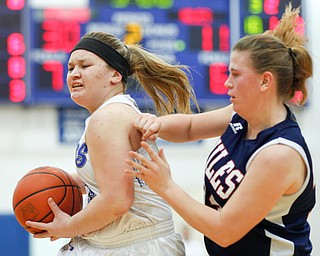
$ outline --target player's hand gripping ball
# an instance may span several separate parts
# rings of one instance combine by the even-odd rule
[[[40,232],[42,231],[26,226],[25,222],[28,220],[32,221],[48,223],[53,221],[54,215],[48,204],[48,199],[52,197],[61,210],[72,216],[81,210],[83,202],[81,189],[80,188],[72,176],[66,172],[56,167],[44,166],[45,167],[40,167],[30,171],[20,179],[14,191],[12,204],[15,216],[20,225],[32,234]]]

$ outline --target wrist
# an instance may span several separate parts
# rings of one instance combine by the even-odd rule
[[[170,202],[172,199],[172,197],[175,197],[175,192],[177,189],[177,184],[172,180],[170,180],[170,181],[166,187],[159,193],[160,196],[168,202]]]

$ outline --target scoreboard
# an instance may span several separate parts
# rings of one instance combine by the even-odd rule
[[[239,7],[240,15],[240,36],[251,34],[258,34],[262,33],[266,30],[272,30],[276,26],[284,11],[289,2],[295,8],[301,6],[301,0],[292,0],[288,1],[274,0],[240,0],[240,9]]]
[[[206,1],[179,1],[175,0],[131,1],[116,0],[110,1],[91,0],[90,7],[78,10],[68,9],[64,10],[52,9],[30,10],[31,22],[31,42],[30,61],[31,74],[30,83],[31,97],[26,101],[37,103],[49,102],[62,104],[70,102],[69,95],[64,78],[66,74],[66,64],[69,52],[84,33],[91,31],[105,31],[123,39],[128,43],[137,42],[142,44],[146,49],[159,55],[170,62],[178,62],[190,66],[192,81],[199,101],[224,98],[226,91],[223,83],[226,78],[227,64],[230,49],[229,6],[229,2],[224,0]],[[137,90],[132,90],[133,97],[137,99],[143,99],[143,94]],[[210,84],[210,86],[201,86],[205,84]]]
[[[25,80],[26,70],[26,62],[25,58],[26,48],[24,36],[24,32],[21,27],[22,21],[22,12],[25,8],[25,1],[10,0],[4,1],[5,0],[0,0],[0,102],[10,102],[15,103],[24,101],[26,96],[26,84]]]
[[[90,0],[87,7],[79,8],[31,8],[25,0],[0,0],[0,63],[0,103],[17,103],[29,105],[48,104],[60,107],[75,106],[70,98],[66,83],[67,63],[70,51],[85,32],[96,31],[104,31],[112,34],[122,39],[127,43],[140,43],[145,48],[172,63],[180,63],[190,67],[192,84],[201,107],[228,103],[227,90],[223,85],[228,75],[228,66],[230,50],[232,46],[231,38],[233,34],[241,35],[261,33],[267,29],[272,29],[281,17],[286,5],[291,1],[294,7],[301,6],[301,1],[295,0],[286,1],[274,0],[197,0]],[[129,91],[137,101],[143,103],[144,94],[130,86]],[[231,10],[237,4],[237,15],[230,16]]]

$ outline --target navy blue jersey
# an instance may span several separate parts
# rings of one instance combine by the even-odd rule
[[[308,214],[315,205],[315,192],[311,157],[307,146],[294,116],[291,111],[287,109],[288,113],[286,119],[282,122],[272,127],[262,131],[257,135],[256,139],[251,140],[245,139],[248,125],[246,121],[237,114],[234,115],[230,124],[207,159],[205,174],[205,204],[217,210],[221,209],[237,188],[246,174],[248,167],[256,155],[265,147],[275,144],[282,144],[287,145],[297,150],[305,162],[307,169],[307,176],[303,185],[299,191],[292,195],[285,195],[265,218],[240,240],[232,245],[226,248],[221,247],[206,237],[205,238],[205,244],[209,255],[216,256],[251,256],[256,255],[263,256],[276,255],[287,256],[291,255],[300,256],[310,255],[312,249],[312,245],[309,238],[310,232],[310,227],[307,221]]]

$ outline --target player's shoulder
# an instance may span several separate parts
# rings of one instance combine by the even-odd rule
[[[299,152],[294,148],[288,145],[279,143],[280,144],[273,144],[263,148],[257,155],[255,158],[256,161],[261,161],[262,165],[269,169],[270,174],[272,168],[277,174],[281,170],[286,173],[296,170],[297,167],[303,167],[303,161],[299,154]]]
[[[290,160],[292,157],[296,152],[296,150],[292,147],[283,143],[273,143],[275,144],[271,144],[265,147],[261,150],[261,153],[264,157],[265,158],[269,160],[274,160],[283,161]]]
[[[93,120],[97,120],[109,122],[107,121],[113,121],[131,119],[138,115],[138,112],[134,110],[131,106],[120,102],[114,102],[96,110],[92,115],[89,121]]]

